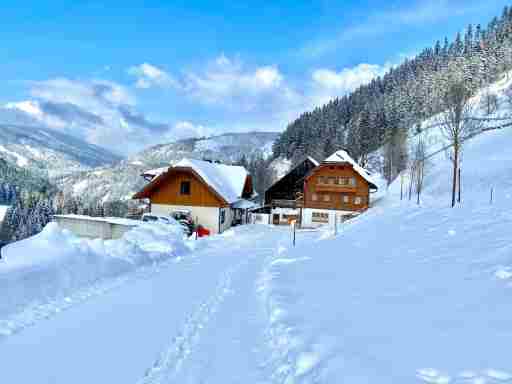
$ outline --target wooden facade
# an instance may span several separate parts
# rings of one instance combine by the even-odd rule
[[[161,204],[181,206],[221,207],[226,207],[230,205],[215,191],[193,170],[189,168],[180,168],[176,167],[169,169],[166,173],[162,174],[134,197],[138,199],[145,198],[149,198],[152,204]],[[189,187],[188,193],[183,193],[182,189],[183,183],[188,183]]]
[[[355,171],[352,165],[347,163],[343,164],[332,164],[324,163],[313,170],[307,177],[304,184],[304,207],[307,208],[327,210],[352,211],[358,212],[368,209],[370,200],[370,185],[359,173]]]
[[[305,177],[319,164],[313,159],[308,157],[298,164],[289,172],[283,177],[273,184],[265,193],[265,206],[273,206],[289,208],[295,208],[295,205],[290,207],[290,202],[294,202],[302,199]]]

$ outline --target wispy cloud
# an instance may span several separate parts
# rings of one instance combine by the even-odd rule
[[[147,63],[142,63],[142,64],[130,67],[127,71],[129,75],[135,76],[136,80],[135,86],[138,88],[145,89],[155,87],[161,87],[165,88],[170,87],[179,87],[179,84],[177,80],[167,72],[151,64]]]
[[[333,51],[341,47],[345,43],[355,40],[376,37],[383,33],[393,31],[406,26],[432,24],[450,19],[454,17],[477,12],[481,10],[485,6],[489,5],[482,2],[450,0],[420,0],[410,6],[401,8],[390,8],[370,14],[366,19],[358,20],[357,24],[347,26],[333,33],[334,37],[319,38],[308,42],[301,47],[300,52],[304,57],[318,57]]]

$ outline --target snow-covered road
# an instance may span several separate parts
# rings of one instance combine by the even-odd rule
[[[266,355],[263,342],[266,323],[262,306],[258,299],[256,282],[265,264],[274,253],[281,239],[290,237],[287,231],[266,228],[256,231],[249,227],[238,232],[236,236],[221,236],[193,254],[165,265],[142,278],[132,280],[103,294],[68,309],[6,338],[0,340],[0,382],[23,383],[160,383],[175,382],[184,383],[219,382],[258,382],[262,373],[260,367]],[[231,372],[228,379],[224,373]]]

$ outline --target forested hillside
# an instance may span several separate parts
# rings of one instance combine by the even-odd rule
[[[480,25],[468,25],[464,33],[458,33],[452,42],[447,38],[424,50],[414,58],[405,60],[402,64],[392,69],[381,78],[377,78],[348,95],[333,100],[326,105],[305,113],[290,124],[275,143],[273,149],[274,156],[290,159],[294,162],[306,155],[311,155],[318,159],[324,158],[339,148],[348,148],[352,154],[364,164],[367,155],[385,143],[392,147],[400,147],[407,135],[417,133],[420,122],[446,109],[443,105],[443,98],[448,88],[455,82],[463,82],[470,92],[474,93],[479,89],[497,80],[501,74],[512,68],[512,8],[506,7],[501,16],[493,19],[485,28]],[[395,168],[387,170],[389,179],[406,167],[407,158],[399,149],[386,152],[395,158],[388,162],[393,164]],[[489,114],[493,112],[495,96],[490,94],[485,100]]]

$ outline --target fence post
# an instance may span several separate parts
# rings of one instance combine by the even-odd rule
[[[296,220],[292,221],[293,237],[293,247],[295,247],[296,243],[296,221],[294,221]]]
[[[495,187],[491,187],[490,199],[490,203],[492,206],[493,202],[494,188]]]

